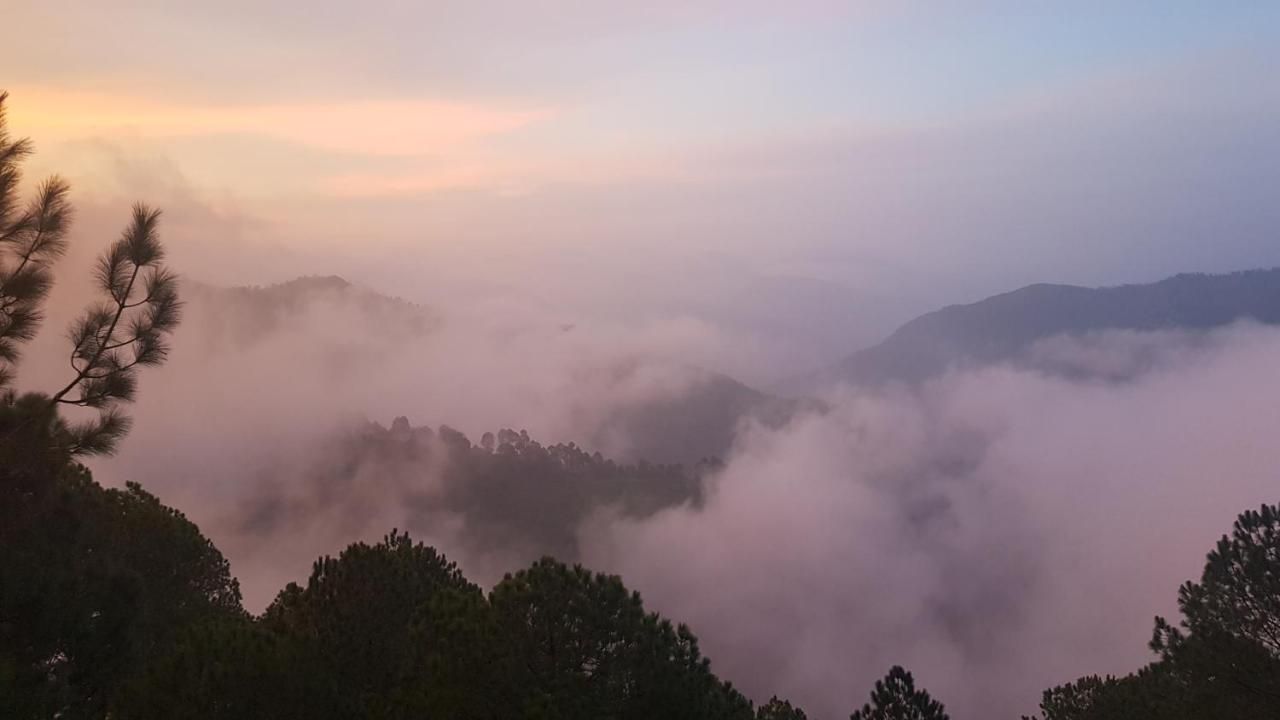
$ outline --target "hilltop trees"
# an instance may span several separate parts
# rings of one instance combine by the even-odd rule
[[[1183,617],[1179,627],[1157,617],[1151,646],[1160,659],[1138,672],[1123,678],[1092,676],[1046,691],[1041,706],[1044,720],[1109,720],[1113,718],[1152,717],[1173,720],[1280,716],[1280,506],[1268,505],[1241,513],[1230,534],[1222,537],[1208,557],[1199,582],[1188,582],[1179,590],[1178,605]]]
[[[445,590],[476,591],[456,567],[436,551],[394,531],[377,545],[353,544],[336,558],[326,557],[316,561],[305,589],[292,583],[282,591],[263,616],[263,627],[295,639],[322,664],[321,671],[343,686],[340,717],[392,717],[413,679],[409,669],[422,647],[410,629],[434,594]]]
[[[877,681],[871,695],[871,701],[850,715],[851,720],[949,720],[942,704],[932,699],[927,691],[915,688],[913,676],[900,666],[894,666],[884,679]]]
[[[757,709],[756,720],[807,720],[807,716],[803,710],[794,706],[788,701],[780,699],[775,696]]]
[[[697,506],[703,501],[705,480],[717,468],[709,463],[691,467],[646,463],[619,463],[570,443],[542,444],[525,432],[506,429],[488,433],[475,445],[462,433],[443,424],[435,428],[414,425],[400,416],[388,428],[372,422],[337,436],[307,460],[299,482],[265,480],[252,486],[242,527],[264,543],[302,531],[317,518],[339,514],[358,527],[367,518],[361,515],[367,492],[378,492],[380,500],[401,505],[407,526],[426,527],[443,513],[454,514],[462,520],[455,536],[462,547],[488,553],[533,556],[548,555],[569,563],[581,559],[578,528],[595,513],[606,512],[630,518],[646,518],[664,509],[685,504]]]
[[[710,671],[710,662],[701,655],[696,638],[685,626],[676,626],[656,614],[645,612],[639,594],[627,590],[617,576],[592,573],[579,566],[570,567],[546,557],[525,570],[506,577],[492,592],[489,603],[502,637],[506,638],[513,661],[502,682],[509,687],[500,695],[513,698],[511,708],[524,718],[592,719],[606,717],[621,720],[655,718],[751,719],[751,705],[727,683],[720,682]]]
[[[1188,685],[1188,691],[1196,701],[1209,696],[1217,704],[1230,702],[1245,711],[1280,716],[1280,507],[1264,505],[1260,509],[1243,512],[1235,522],[1231,535],[1224,535],[1207,558],[1200,582],[1188,582],[1179,589],[1178,605],[1183,617],[1180,627],[1176,627],[1158,617],[1151,647],[1160,655],[1160,663]]]
[[[0,717],[102,717],[124,682],[181,628],[206,619],[242,617],[239,587],[221,553],[186,518],[134,484],[120,490],[99,487],[81,466],[52,464],[41,473],[28,475],[30,486],[16,486],[7,467],[0,466]]]
[[[1223,536],[1208,556],[1200,582],[1186,582],[1179,590],[1178,606],[1183,615],[1183,631],[1173,627],[1158,617],[1154,648],[1167,658],[1177,653],[1178,647],[1197,634],[1209,640],[1223,635],[1254,646],[1261,655],[1280,661],[1280,575],[1275,564],[1280,558],[1280,507],[1264,505],[1260,509],[1243,512],[1236,520],[1231,534]]]
[[[649,720],[654,717],[695,720],[753,720],[752,704],[728,684],[716,679],[690,631],[645,611],[638,595],[627,590],[618,578],[543,559],[501,581],[487,597],[434,550],[394,532],[377,545],[354,544],[337,557],[318,560],[306,588],[290,584],[259,620],[224,621],[194,626],[157,654],[117,708],[121,717],[156,717],[195,707],[187,716],[204,718],[287,717],[300,713],[313,718],[396,718],[435,717],[461,719]],[[265,691],[264,678],[270,678],[275,691]],[[803,718],[803,714],[762,717]]]

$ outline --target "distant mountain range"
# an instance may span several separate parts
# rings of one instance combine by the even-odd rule
[[[357,373],[362,364],[351,361],[352,351],[363,349],[342,333],[322,326],[351,327],[352,321],[364,333],[376,333],[394,346],[396,339],[410,341],[427,335],[449,320],[429,308],[371,291],[337,276],[307,276],[268,286],[222,287],[187,281],[183,287],[190,323],[181,341],[209,353],[241,350],[285,333],[299,336],[311,356]],[[739,423],[749,418],[770,425],[783,424],[802,402],[768,395],[725,375],[697,367],[672,365],[660,371],[683,379],[684,391],[672,394],[660,394],[652,399],[627,399],[608,404],[615,408],[603,416],[584,437],[556,438],[552,441],[576,441],[591,449],[606,449],[615,460],[694,465],[705,458],[722,457],[728,451]],[[629,385],[648,365],[637,360],[598,370],[614,378],[619,389]],[[401,412],[430,415],[432,408],[405,407]],[[562,327],[548,327],[548,332],[564,332]]]
[[[237,454],[238,471],[251,478],[240,497],[236,533],[262,543],[289,544],[336,528],[346,535],[366,534],[389,517],[416,534],[441,533],[476,562],[508,567],[549,553],[572,561],[580,558],[580,528],[602,512],[635,519],[704,501],[745,420],[780,427],[801,413],[825,411],[822,402],[762,392],[724,375],[697,368],[671,368],[639,358],[591,370],[603,374],[601,405],[575,430],[581,437],[532,438],[524,431],[511,429],[468,437],[444,424],[452,419],[442,407],[418,407],[406,392],[400,412],[430,419],[435,428],[415,427],[400,416],[389,427],[353,421],[310,437],[303,453],[286,442],[257,454]],[[1280,269],[1219,275],[1180,275],[1153,284],[1094,289],[1061,285],[1034,285],[967,305],[950,306],[907,322],[880,344],[856,353],[808,381],[868,385],[923,382],[954,367],[1037,363],[1036,348],[1067,338],[1101,337],[1100,345],[1117,345],[1109,332],[1135,330],[1137,344],[1167,345],[1167,337],[1194,338],[1244,318],[1280,325]],[[306,278],[263,288],[196,288],[188,290],[192,313],[218,321],[217,334],[243,343],[219,342],[223,352],[279,339],[291,344],[301,339],[309,356],[337,352],[325,329],[333,316],[354,317],[393,341],[410,333],[430,333],[443,322],[431,310],[353,286],[340,278]],[[684,370],[678,391],[633,397],[626,391],[654,369],[667,376]],[[295,371],[293,355],[265,369],[268,376]],[[343,365],[340,375],[378,371],[364,362]],[[366,349],[379,358],[393,342]],[[437,375],[421,381],[447,383],[456,379]],[[552,324],[547,333],[566,332]]]
[[[1181,274],[1155,283],[1096,288],[1040,283],[965,305],[952,305],[909,321],[878,345],[857,352],[829,368],[788,384],[789,389],[810,390],[839,381],[859,385],[879,385],[891,382],[916,383],[939,375],[949,369],[983,366],[1022,359],[1037,343],[1058,336],[1081,336],[1108,331],[1207,330],[1247,319],[1266,324],[1280,324],[1280,268],[1217,275]]]
[[[1109,331],[1203,331],[1247,319],[1266,324],[1280,324],[1280,268],[1218,275],[1182,274],[1155,283],[1096,288],[1040,283],[964,305],[952,305],[908,321],[879,344],[857,352],[828,368],[787,381],[771,394],[749,386],[723,374],[687,367],[691,380],[683,393],[646,402],[621,404],[585,438],[556,438],[552,441],[576,441],[588,448],[610,448],[618,460],[693,465],[706,458],[725,456],[742,421],[750,419],[775,427],[784,424],[798,411],[823,407],[808,397],[837,382],[865,386],[922,382],[950,370],[1007,363],[1067,374],[1087,374],[1094,371],[1067,364],[1050,365],[1034,352],[1050,339],[1096,337]],[[316,311],[344,313],[390,337],[426,334],[443,321],[427,308],[366,290],[333,276],[302,278],[268,287],[228,288],[194,285],[186,290],[194,308],[218,336],[236,346],[288,328],[294,319]],[[639,367],[613,367],[621,385]],[[404,408],[404,412],[423,413],[424,408]]]

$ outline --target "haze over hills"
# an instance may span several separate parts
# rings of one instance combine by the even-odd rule
[[[12,0],[0,11],[0,281],[0,720],[230,720],[446,718],[460,720],[1280,720],[1280,261],[1280,3],[511,2],[59,2]]]
[[[195,282],[186,282],[192,326],[201,328],[183,340],[197,344],[207,352],[243,349],[290,334],[303,336],[309,348],[309,361],[353,373],[374,372],[380,358],[364,348],[370,336],[386,351],[410,355],[425,347],[451,342],[447,335],[432,338],[447,326],[468,323],[470,318],[450,317],[428,308],[358,286],[338,276],[310,276],[262,287],[221,287]],[[690,465],[728,453],[737,425],[750,419],[774,427],[784,424],[794,412],[810,403],[771,396],[724,374],[672,360],[649,357],[625,357],[605,365],[581,370],[579,380],[598,385],[613,398],[606,413],[582,410],[591,420],[582,436],[552,439],[604,451],[617,460]],[[577,328],[571,323],[522,328],[518,331],[542,334],[549,342],[570,341]],[[421,417],[432,408],[398,407],[391,411]],[[656,384],[666,387],[664,392],[636,392]],[[437,417],[438,423],[457,422],[451,417]]]
[[[814,401],[780,399],[724,375],[645,351],[652,342],[543,314],[497,316],[486,310],[419,308],[332,278],[304,279],[267,288],[195,291],[170,364],[149,376],[132,441],[101,470],[105,478],[135,478],[186,505],[233,560],[250,606],[262,608],[283,581],[304,572],[314,555],[398,526],[442,549],[485,583],[544,552],[621,572],[666,612],[697,622],[719,663],[761,697],[785,690],[825,718],[848,703],[835,688],[848,662],[869,672],[884,661],[877,650],[914,627],[925,639],[902,653],[961,707],[1019,710],[1045,685],[1095,668],[1122,671],[1143,660],[1150,616],[1186,567],[1134,569],[1059,574],[1056,562],[1089,567],[1077,554],[1099,551],[1098,531],[1057,526],[1063,507],[1098,495],[1098,483],[1137,483],[1130,469],[1182,428],[1149,420],[1153,405],[1185,397],[1209,397],[1235,415],[1242,401],[1222,379],[1249,373],[1280,341],[1272,329],[1213,330],[1243,316],[1273,323],[1275,271],[1180,277],[1154,284],[1105,290],[1040,285],[927,315],[903,327],[884,347],[915,337],[938,358],[964,357],[936,392],[908,386],[905,392],[877,392],[874,384]],[[1199,439],[1152,472],[1171,499],[1186,547],[1172,554],[1191,557],[1208,538],[1184,527],[1213,529],[1273,480],[1246,469],[1214,507],[1201,498],[1198,465],[1234,446],[1200,430]],[[1073,360],[1092,339],[1098,354],[1142,358],[1180,352],[1202,336],[1204,361],[1185,366],[1114,363],[1116,384],[1075,382],[1095,366]],[[1131,602],[1095,626],[1070,620],[1079,590],[1132,577]],[[1113,417],[1148,434],[1081,438],[1080,442],[1103,448],[1085,468],[1052,451],[1068,435],[1106,427]],[[1078,650],[1050,663],[1031,663],[1018,637],[1084,633]],[[883,585],[883,557],[915,547],[901,574]],[[768,631],[777,608],[783,608],[801,630],[780,638]],[[1248,413],[1229,428],[1233,438],[1250,437],[1265,425]],[[1013,504],[1020,522],[990,524]],[[269,387],[275,400],[242,411]],[[1189,418],[1187,407],[1175,406],[1156,415]],[[726,613],[725,596],[752,600]],[[761,581],[758,558],[776,571]],[[1009,652],[990,655],[992,636]],[[827,659],[796,667],[795,657]],[[514,428],[487,440],[484,430]],[[981,670],[961,674],[951,661]],[[1101,538],[1129,531],[1104,527]],[[1058,410],[1043,413],[1046,394]],[[1116,628],[1138,629],[1118,640]]]
[[[389,335],[421,336],[440,324],[440,319],[426,307],[357,286],[336,275],[324,276],[306,276],[266,286],[246,286],[224,287],[188,280],[183,281],[184,296],[192,310],[200,314],[198,319],[208,338],[216,342],[231,342],[237,345],[247,344],[289,326],[315,310],[346,314],[365,320],[367,328]]]
[[[1042,448],[1059,446],[1064,428],[1105,427],[1109,417],[1159,434],[1161,424],[1145,420],[1153,402],[1190,383],[1221,394],[1220,373],[1234,378],[1272,350],[1264,330],[1262,345],[1218,337],[1205,368],[1133,375],[1134,382],[1101,391],[1074,382],[1072,371],[1045,378],[1018,368],[1070,367],[1059,348],[1038,352],[1056,338],[1097,336],[1107,352],[1148,335],[1153,354],[1243,317],[1276,323],[1275,270],[1221,276],[1180,276],[1152,285],[1098,290],[1041,285],[921,316],[868,353],[922,349],[935,366],[902,378],[929,378],[949,366],[1008,365],[993,376],[967,371],[947,380],[949,394],[853,392],[816,401],[780,399],[724,375],[646,354],[586,325],[570,328],[541,316],[485,325],[486,316],[423,308],[332,278],[306,278],[263,288],[194,288],[172,361],[149,377],[131,444],[102,468],[102,477],[137,479],[186,505],[233,561],[249,607],[263,608],[283,581],[304,573],[314,555],[397,526],[444,550],[484,583],[544,553],[624,573],[663,611],[696,621],[717,661],[760,698],[784,690],[826,718],[848,704],[837,681],[847,667],[877,668],[885,648],[910,629],[924,639],[900,652],[961,708],[1024,709],[1037,689],[1096,667],[1120,671],[1141,660],[1154,598],[1166,576],[1185,577],[1181,567],[1134,587],[1134,599],[1060,660],[1032,665],[1018,637],[1081,633],[1074,587],[1062,587],[1056,562],[1088,568],[1077,554],[1096,552],[1099,541],[1054,524],[1063,507],[1101,481],[1120,482],[1108,468],[1080,467]],[[1188,458],[1177,455],[1155,471],[1180,508],[1196,507],[1195,526],[1218,529],[1222,515],[1207,512]],[[1128,454],[1168,443],[1158,434],[1153,439],[1086,438],[1124,473],[1134,466]],[[1220,505],[1234,512],[1262,481],[1246,469]],[[799,629],[780,638],[768,630],[780,607]],[[1184,451],[1205,458],[1232,445],[1208,439]],[[886,584],[883,557],[914,548]],[[1084,571],[1079,588],[1125,580]],[[989,523],[1013,503],[1020,522]],[[1043,393],[1060,399],[1053,414],[1037,404]],[[1236,436],[1264,425],[1247,415]],[[274,399],[243,412],[268,387]],[[1187,531],[1186,546],[1195,550],[1206,538]],[[725,597],[752,599],[727,613]],[[1121,625],[1145,637],[1114,639]],[[403,416],[388,428],[365,421]],[[1240,398],[1228,394],[1219,403],[1234,410]],[[485,438],[483,429],[514,429]]]
[[[1193,342],[1201,332],[1247,319],[1268,325],[1280,323],[1280,268],[1221,274],[1180,274],[1155,283],[1096,288],[1039,283],[968,304],[951,305],[908,321],[881,343],[865,349],[824,370],[782,383],[777,394],[761,391],[725,374],[683,364],[633,358],[591,370],[592,382],[620,398],[607,413],[591,415],[580,436],[546,438],[555,442],[576,442],[620,460],[691,465],[708,458],[724,458],[743,422],[754,421],[775,428],[786,424],[798,411],[822,409],[822,403],[808,397],[835,383],[872,387],[895,382],[914,384],[955,369],[976,368],[1003,363],[1076,378],[1125,379],[1149,367],[1168,343],[1149,343],[1161,333],[1179,332],[1181,342]],[[223,288],[190,282],[189,298],[210,343],[252,344],[284,329],[297,333],[299,320],[308,336],[325,338],[331,351],[358,352],[359,339],[326,332],[313,319],[344,317],[393,344],[419,342],[452,321],[430,309],[359,287],[337,276],[300,278],[271,286]],[[1105,359],[1089,349],[1101,338],[1115,331],[1137,332],[1127,344],[1110,342]],[[660,373],[670,390],[657,394],[632,392]],[[575,332],[569,325],[545,329],[549,336]],[[403,407],[391,411],[421,415],[423,408]]]
[[[1047,366],[1037,354],[1037,345],[1057,336],[1081,338],[1110,331],[1204,331],[1247,319],[1265,324],[1280,324],[1280,269],[1258,269],[1219,275],[1183,273],[1154,283],[1095,288],[1052,284],[1035,284],[969,304],[949,306],[909,321],[879,344],[856,353],[820,372],[787,384],[790,389],[810,390],[838,382],[872,386],[893,382],[915,383],[937,376],[950,369],[979,367],[1003,362],[1074,375],[1125,376],[1137,368],[1130,362],[1118,368],[1093,368],[1076,364]]]

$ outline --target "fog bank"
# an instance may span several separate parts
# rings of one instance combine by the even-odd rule
[[[1205,555],[1240,510],[1276,500],[1280,390],[1271,380],[1280,353],[1280,331],[1240,325],[1204,336],[1109,334],[1114,354],[1098,339],[1053,341],[1074,368],[1088,357],[1114,358],[1158,342],[1166,345],[1153,369],[1129,382],[1075,382],[1050,374],[999,367],[949,376],[919,389],[870,394],[847,388],[832,394],[829,414],[803,416],[780,431],[757,429],[743,434],[702,510],[673,509],[641,522],[600,518],[585,530],[588,563],[619,572],[660,611],[692,624],[720,672],[763,700],[775,693],[799,702],[815,717],[841,717],[862,702],[867,688],[893,664],[905,664],[958,718],[1015,717],[1035,709],[1041,690],[1088,673],[1125,673],[1145,664],[1153,614],[1174,614],[1177,585],[1198,575]]]

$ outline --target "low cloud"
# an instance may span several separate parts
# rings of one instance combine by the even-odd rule
[[[452,426],[478,443],[483,432],[521,428],[546,445],[569,441],[619,460],[637,458],[627,419],[633,412],[678,403],[714,377],[693,362],[743,346],[743,340],[691,319],[660,319],[629,325],[567,322],[560,316],[505,300],[465,307],[427,308],[384,297],[333,278],[313,278],[273,289],[229,290],[189,283],[182,290],[188,304],[168,363],[143,374],[138,402],[128,410],[137,423],[117,456],[91,462],[97,479],[112,486],[136,479],[193,518],[230,557],[244,585],[248,606],[260,610],[286,581],[304,578],[313,559],[356,540],[377,538],[394,527],[407,528],[461,560],[477,580],[491,580],[552,548],[518,548],[516,552],[481,553],[482,542],[461,539],[466,517],[433,508],[422,496],[439,479],[440,467],[425,463],[393,464],[341,455],[334,447],[371,420],[386,425],[403,414],[417,426]],[[89,294],[78,284],[60,288],[45,334],[30,348],[21,375],[25,388],[51,388],[61,381],[65,340],[58,331]],[[304,509],[272,532],[252,531],[246,518],[282,501]],[[340,476],[342,487],[323,488],[325,474]]]
[[[830,412],[802,416],[780,431],[757,428],[743,435],[703,507],[671,509],[641,521],[599,517],[582,531],[589,564],[621,573],[657,609],[692,625],[721,673],[761,699],[776,693],[797,700],[816,717],[842,717],[861,702],[867,689],[891,664],[905,664],[961,718],[1014,717],[1034,709],[1044,688],[1090,673],[1124,673],[1146,663],[1152,615],[1173,613],[1177,586],[1198,574],[1204,555],[1240,510],[1275,500],[1280,389],[1271,380],[1280,350],[1280,330],[1243,326],[1215,332],[1190,346],[1182,336],[1115,333],[1108,340],[1054,341],[1065,356],[1124,354],[1138,346],[1165,359],[1129,382],[1079,381],[1040,371],[1000,367],[955,374],[918,389],[869,393],[847,389],[829,397]]]
[[[720,673],[758,698],[787,695],[818,717],[841,717],[862,701],[868,686],[892,664],[905,664],[962,719],[1031,712],[1042,689],[1087,673],[1125,672],[1143,664],[1153,614],[1172,612],[1177,585],[1198,573],[1204,554],[1241,509],[1276,500],[1274,469],[1280,465],[1280,389],[1270,381],[1280,353],[1280,330],[1244,324],[1208,333],[1111,333],[1043,341],[1011,365],[955,372],[919,388],[832,391],[823,411],[802,413],[780,428],[743,427],[702,503],[637,518],[600,506],[575,531],[582,561],[620,575],[656,609],[693,627]],[[421,308],[420,316],[364,306],[359,289],[324,288],[271,317],[187,287],[191,303],[168,365],[143,375],[135,429],[116,458],[92,462],[97,478],[111,485],[135,479],[190,516],[229,555],[252,609],[261,609],[285,582],[304,579],[314,558],[399,526],[438,546],[482,583],[550,548],[493,546],[476,537],[465,513],[432,510],[430,491],[440,475],[427,465],[399,475],[374,462],[354,468],[341,492],[317,494],[315,469],[338,437],[365,422],[408,415],[415,425],[453,425],[476,441],[485,430],[524,428],[544,444],[573,441],[609,455],[627,455],[634,440],[610,420],[650,403],[690,397],[706,380],[697,363],[749,352],[756,340],[693,318],[666,315],[625,324],[571,317],[510,297]],[[48,387],[60,377],[64,315],[84,297],[82,284],[60,284],[47,331],[30,349],[20,377],[30,387]],[[266,534],[253,516],[266,501],[294,503],[305,512]]]

